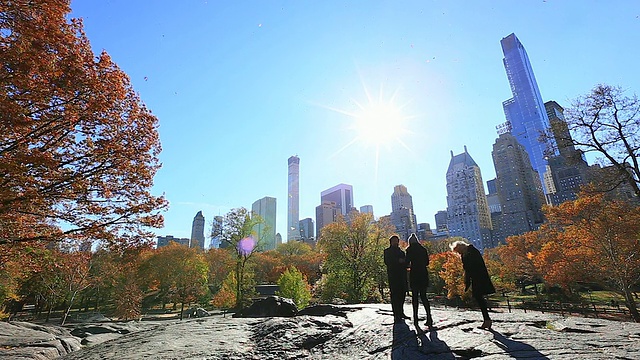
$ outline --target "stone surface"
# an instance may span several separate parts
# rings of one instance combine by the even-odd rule
[[[572,359],[640,359],[640,324],[588,318],[566,317],[556,314],[532,312],[492,313],[493,330],[482,330],[477,328],[481,323],[480,312],[437,307],[432,309],[436,331],[418,331],[411,321],[394,325],[389,305],[346,305],[324,309],[327,316],[301,315],[293,317],[237,318],[216,314],[205,318],[101,324],[76,324],[74,330],[12,323],[0,323],[0,359],[52,359],[61,355],[62,349],[67,352],[62,359],[199,359],[396,359]],[[91,345],[70,353],[69,349],[78,348],[75,338]],[[424,327],[423,313],[417,322]],[[410,314],[410,307],[407,303],[405,312]],[[71,332],[84,337],[72,337]]]

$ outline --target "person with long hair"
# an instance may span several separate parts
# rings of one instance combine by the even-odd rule
[[[428,252],[418,240],[415,234],[411,234],[408,240],[409,246],[406,251],[406,260],[408,264],[409,272],[409,282],[411,290],[414,321],[417,328],[419,301],[420,299],[426,311],[427,318],[426,325],[429,329],[433,329],[433,321],[430,309],[430,306],[427,295],[427,288],[429,284],[429,276],[428,272],[429,256]]]

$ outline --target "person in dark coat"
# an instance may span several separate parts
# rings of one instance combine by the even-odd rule
[[[427,288],[429,284],[429,276],[427,267],[429,263],[429,256],[427,251],[419,242],[415,234],[411,234],[409,238],[409,246],[406,251],[406,260],[408,264],[409,272],[409,280],[412,296],[412,301],[414,321],[417,327],[418,316],[419,300],[421,300],[427,315],[426,327],[433,328],[433,320],[431,315],[430,306],[427,296]]]
[[[482,256],[481,254],[474,246],[463,241],[456,241],[450,245],[451,249],[455,252],[461,255],[465,276],[465,293],[471,287],[472,291],[472,295],[480,307],[483,317],[483,323],[479,328],[486,329],[490,329],[492,324],[487,307],[487,303],[484,297],[486,295],[495,293],[495,289],[492,283]]]
[[[399,238],[397,235],[393,235],[389,240],[390,242],[390,246],[384,250],[384,261],[387,268],[387,272],[393,313],[395,322],[401,322],[405,319],[411,319],[405,315],[403,309],[404,305],[405,295],[407,287],[406,255],[399,246]]]

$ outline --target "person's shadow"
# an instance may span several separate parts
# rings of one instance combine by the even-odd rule
[[[419,352],[428,356],[425,358],[443,360],[456,359],[456,357],[448,345],[443,341],[438,338],[437,330],[432,330],[428,332],[422,332],[418,338],[421,344],[419,348]]]
[[[491,329],[489,331],[493,334],[496,341],[496,345],[506,351],[512,358],[517,359],[527,359],[548,360],[549,358],[541,353],[531,345],[521,342],[509,339],[495,330]]]

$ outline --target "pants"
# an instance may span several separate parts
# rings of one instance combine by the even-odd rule
[[[426,292],[426,288],[415,289],[412,285],[412,301],[414,321],[418,322],[417,321],[418,317],[419,299],[421,300],[426,312],[427,316],[427,322],[431,325],[433,322],[430,310],[430,305],[427,296]]]
[[[404,312],[403,308],[405,299],[406,289],[403,287],[390,287],[390,292],[391,302],[393,314],[396,319],[404,317]]]
[[[490,320],[489,314],[488,312],[486,299],[485,299],[483,294],[474,294],[476,293],[472,294],[474,299],[475,299],[479,306],[481,310],[483,317],[484,320]]]

